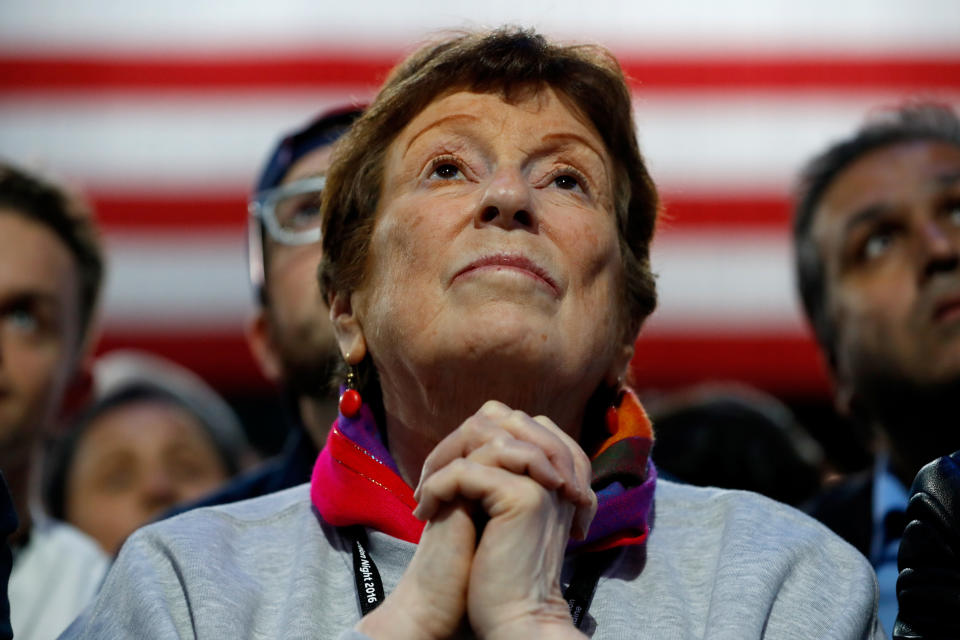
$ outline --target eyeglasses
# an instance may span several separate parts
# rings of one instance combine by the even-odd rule
[[[248,203],[250,218],[248,226],[248,253],[251,283],[258,298],[262,300],[265,278],[263,258],[264,228],[274,242],[292,246],[312,244],[321,241],[321,221],[320,212],[321,196],[326,180],[323,176],[303,179],[257,193]]]
[[[249,203],[248,208],[250,215],[261,221],[274,241],[288,245],[298,245],[309,244],[319,241],[321,237],[320,221],[320,201],[326,178],[321,176],[296,181],[282,186],[258,192]]]

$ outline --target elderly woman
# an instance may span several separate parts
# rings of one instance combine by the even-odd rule
[[[126,543],[97,603],[69,630],[68,637],[513,638],[856,638],[883,637],[875,626],[875,579],[864,558],[807,516],[756,495],[659,483],[647,459],[653,438],[642,408],[623,383],[636,333],[656,302],[648,255],[657,209],[657,195],[637,149],[628,90],[615,59],[598,47],[560,47],[525,31],[503,30],[459,37],[422,49],[398,67],[340,146],[324,195],[324,257],[319,271],[345,364],[341,413],[315,466],[311,484],[245,503],[194,512],[140,531]]]

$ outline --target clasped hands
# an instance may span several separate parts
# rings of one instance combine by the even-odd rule
[[[419,504],[413,515],[427,522],[415,555],[396,588],[379,607],[362,619],[356,628],[373,638],[451,638],[470,629],[477,638],[496,640],[538,638],[585,638],[573,625],[560,589],[560,573],[568,538],[584,538],[596,511],[596,497],[590,487],[590,461],[576,442],[545,416],[532,417],[491,400],[437,445],[425,461],[415,496]],[[486,523],[478,530],[477,515]]]

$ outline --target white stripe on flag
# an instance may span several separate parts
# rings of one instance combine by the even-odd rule
[[[327,108],[357,100],[357,93],[273,93],[265,95],[230,94],[217,97],[177,94],[164,97],[130,95],[0,99],[0,148],[6,156],[47,166],[91,188],[117,193],[171,191],[180,192],[217,186],[247,190],[267,151],[280,135]],[[638,91],[636,109],[640,142],[660,189],[688,193],[787,192],[798,169],[809,156],[840,136],[848,135],[872,107],[898,101],[893,95],[821,95],[779,96],[768,93],[738,93],[731,97],[710,93],[678,94],[645,94]],[[952,95],[952,102],[960,105],[960,95]]]

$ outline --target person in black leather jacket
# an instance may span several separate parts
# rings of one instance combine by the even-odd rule
[[[960,500],[960,450],[951,455],[942,457],[923,467],[914,481],[906,514],[909,521],[904,532],[898,555],[899,576],[897,582],[897,593],[899,612],[893,635],[895,640],[960,638]]]

